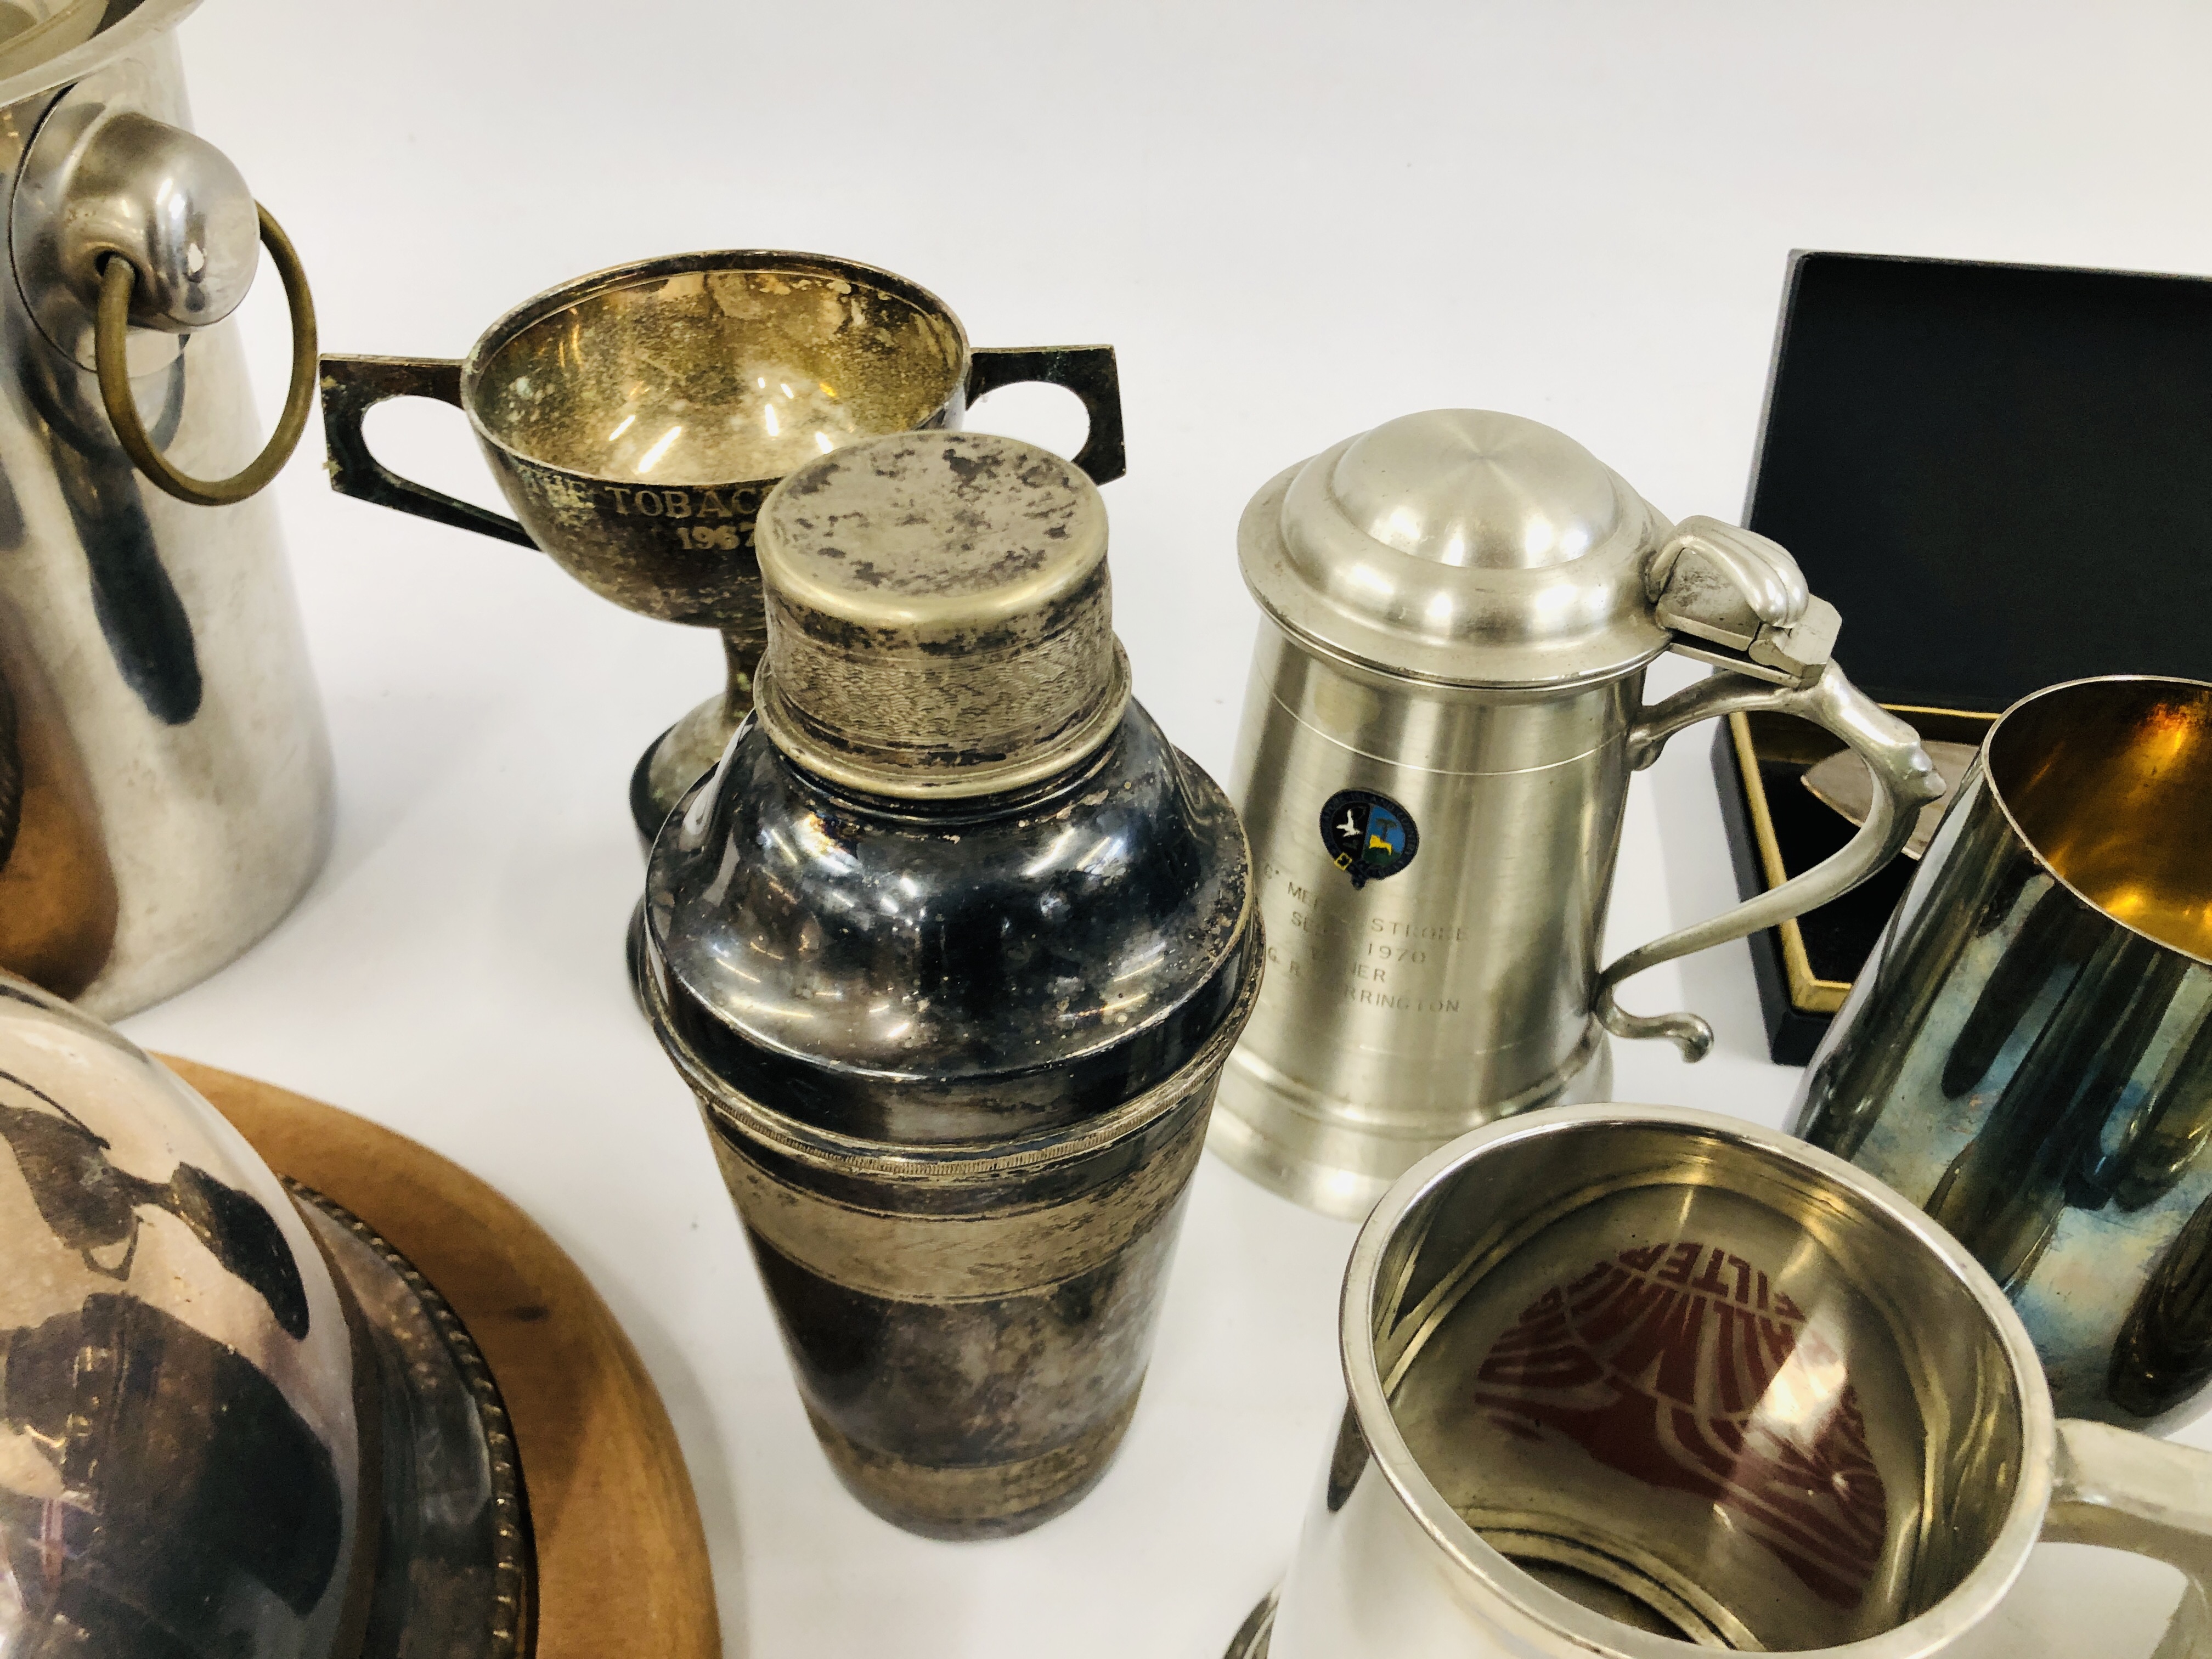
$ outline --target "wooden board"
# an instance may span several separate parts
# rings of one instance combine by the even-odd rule
[[[489,1186],[413,1140],[305,1096],[186,1060],[160,1057],[229,1119],[276,1171],[301,1181],[362,1217],[414,1264],[453,1306],[483,1353],[510,1415],[527,1498],[538,1561],[536,1642],[537,1659],[718,1659],[721,1650],[710,1569],[693,1492],[665,1407],[627,1338],[582,1273],[530,1218]]]

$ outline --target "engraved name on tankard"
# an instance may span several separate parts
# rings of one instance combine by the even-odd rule
[[[1837,896],[1893,858],[1941,784],[1913,732],[1855,689],[1829,658],[1839,621],[1778,544],[1706,518],[1672,526],[1614,474],[1562,433],[1507,414],[1442,410],[1396,419],[1279,474],[1252,501],[1239,531],[1243,573],[1267,616],[1255,657],[1231,788],[1247,823],[1269,944],[1269,972],[1254,1018],[1223,1076],[1210,1143],[1246,1174],[1312,1207],[1357,1218],[1397,1174],[1446,1139],[1511,1111],[1603,1097],[1611,1081],[1606,1035],[1672,1037],[1693,1060],[1711,1044],[1711,1030],[1692,1014],[1638,1018],[1613,1006],[1617,981],[1656,963],[1771,926]],[[1855,840],[1827,861],[1732,911],[1644,946],[1601,971],[1598,955],[1629,777],[1686,725],[1746,708],[1782,710],[1824,726],[1865,757],[1882,785]],[[1655,707],[1642,707],[1644,668],[1669,649],[1723,670]]]

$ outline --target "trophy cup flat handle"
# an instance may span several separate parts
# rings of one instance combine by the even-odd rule
[[[520,523],[404,478],[386,467],[369,450],[362,427],[367,415],[377,404],[398,397],[423,397],[461,408],[460,364],[457,360],[394,357],[325,356],[320,361],[320,384],[331,483],[336,491],[385,507],[527,547],[536,545]]]
[[[1043,348],[979,348],[973,349],[964,400],[970,405],[993,390],[1018,382],[1038,382],[1059,386],[1073,392],[1084,404],[1089,422],[1085,441],[1072,460],[1098,485],[1121,477],[1126,471],[1124,431],[1115,349],[1109,345]]]
[[[2066,1419],[2057,1425],[2057,1448],[2051,1500],[2045,1518],[2045,1540],[2077,1542],[2124,1550],[2166,1562],[2181,1571],[2187,1583],[2154,1659],[2212,1659],[2212,1453],[2165,1443],[2109,1425]]]
[[[1624,1037],[1668,1037],[1693,1062],[1710,1050],[1713,1035],[1706,1021],[1689,1012],[1644,1018],[1621,1011],[1613,998],[1618,982],[1651,966],[1769,927],[1830,902],[1861,883],[1895,857],[1912,833],[1921,805],[1941,796],[1946,786],[1912,728],[1872,702],[1831,660],[1803,684],[1774,685],[1727,671],[1709,676],[1644,712],[1628,738],[1631,763],[1638,769],[1651,763],[1672,733],[1698,721],[1737,712],[1772,711],[1809,720],[1841,738],[1868,763],[1879,787],[1864,823],[1844,847],[1820,863],[1728,911],[1631,951],[1604,969],[1597,982],[1593,1010],[1608,1031]]]

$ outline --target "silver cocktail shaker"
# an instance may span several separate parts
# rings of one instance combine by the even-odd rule
[[[1216,1079],[1255,997],[1262,958],[1243,834],[1224,792],[1173,747],[1129,694],[1128,665],[1111,628],[1104,511],[1094,484],[1066,461],[996,436],[929,432],[874,439],[836,450],[793,472],[763,503],[757,532],[769,627],[751,722],[659,836],[648,867],[646,999],[657,1033],[697,1096],[823,1448],[846,1484],[878,1514],[926,1534],[970,1538],[1023,1530],[1073,1504],[1103,1474],[1134,1410],[1188,1181],[1201,1148]]]
[[[1857,691],[1828,658],[1838,623],[1778,544],[1705,518],[1672,526],[1579,444],[1535,422],[1483,411],[1433,411],[1395,420],[1282,473],[1254,498],[1239,532],[1244,578],[1265,611],[1231,781],[1251,842],[1271,962],[1266,991],[1221,1085],[1212,1144],[1244,1172],[1310,1206],[1356,1218],[1414,1160],[1454,1135],[1520,1109],[1604,1097],[1611,1079],[1607,1035],[1673,1037],[1695,1060],[1711,1038],[1695,1015],[1639,1018],[1613,1006],[1613,986],[1644,967],[1770,926],[1843,893],[1893,857],[1940,786],[1912,732]],[[1601,971],[1598,957],[1629,778],[1688,723],[1743,709],[1778,709],[1823,725],[1868,760],[1881,786],[1868,823],[1835,857],[1736,909],[1635,951]],[[1644,667],[1669,649],[1722,671],[1652,708],[1641,706]]]
[[[191,985],[240,953],[284,915],[319,868],[329,840],[331,763],[271,503],[251,497],[289,454],[313,396],[313,312],[291,249],[226,158],[192,132],[173,30],[193,0],[21,0],[0,9],[0,146],[10,280],[0,284],[0,963],[112,1018]],[[293,386],[274,440],[262,449],[236,331],[226,320],[255,278],[258,240],[267,247],[293,307]]]

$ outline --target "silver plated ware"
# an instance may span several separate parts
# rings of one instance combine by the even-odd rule
[[[433,1288],[364,1223],[302,1187],[286,1189],[228,1122],[173,1075],[116,1034],[21,980],[0,974],[0,1653],[143,1659],[328,1659],[431,1652],[457,1659],[520,1659],[529,1653],[532,1562],[521,1475],[496,1387],[469,1335]]]
[[[972,348],[959,319],[937,295],[902,276],[853,261],[795,252],[747,250],[696,252],[641,261],[585,276],[526,301],[492,324],[462,359],[325,356],[321,368],[332,488],[371,502],[544,551],[594,592],[641,615],[720,629],[725,643],[726,685],[664,732],[638,762],[629,801],[637,831],[648,847],[677,800],[714,764],[750,708],[764,634],[754,526],[768,491],[795,465],[858,440],[912,429],[957,428],[968,404],[1000,386],[1033,380],[1066,386],[1085,403],[1091,427],[1076,463],[1102,483],[1124,471],[1121,413],[1112,347]],[[465,411],[486,462],[517,518],[494,514],[398,477],[370,453],[362,426],[368,410],[391,397],[425,397]]]
[[[173,32],[192,0],[146,0],[136,6],[24,0],[0,9],[0,155],[9,281],[0,283],[0,963],[112,1018],[161,999],[217,969],[266,933],[296,902],[325,855],[333,805],[331,759],[272,504],[255,495],[296,442],[313,394],[313,308],[291,248],[222,154],[192,132]],[[260,243],[270,251],[293,307],[295,374],[276,439],[262,447],[232,313],[255,276]]]
[[[1615,1006],[1615,987],[1644,968],[1775,924],[1844,892],[1892,858],[1941,784],[1911,731],[1856,690],[1830,657],[1838,623],[1777,544],[1705,518],[1672,525],[1577,442],[1540,423],[1490,411],[1438,410],[1391,421],[1283,472],[1253,498],[1239,530],[1242,568],[1263,611],[1231,785],[1252,842],[1272,964],[1258,1009],[1224,1077],[1211,1144],[1245,1173],[1310,1206],[1356,1218],[1407,1166],[1451,1136],[1510,1112],[1604,1096],[1611,1089],[1608,1036],[1671,1038],[1694,1060],[1711,1040],[1696,1015],[1640,1018]],[[1603,963],[1599,953],[1630,777],[1692,722],[1756,708],[1811,720],[1844,739],[1880,781],[1866,825],[1829,860],[1737,908]],[[1669,650],[1721,671],[1652,708],[1641,701],[1645,667]]]
[[[1842,1659],[1948,1659],[2007,1650],[1996,1613],[2039,1539],[2089,1542],[2138,1552],[2179,1566],[2189,1583],[2160,1654],[2169,1659],[2212,1654],[2212,1456],[2094,1422],[2057,1419],[2027,1331],[1985,1270],[1924,1214],[1863,1171],[1792,1138],[1711,1113],[1593,1104],[1544,1110],[1473,1133],[1419,1163],[1379,1201],[1352,1248],[1340,1317],[1348,1402],[1312,1498],[1294,1565],[1232,1644],[1233,1659],[1672,1658],[1686,1648],[1821,1652]]]
[[[2112,678],[2049,687],[2018,702],[1992,726],[1913,882],[1808,1072],[1798,1101],[1797,1133],[1867,1169],[1929,1211],[2003,1285],[2035,1340],[2061,1411],[2159,1432],[2199,1413],[2212,1377],[2212,685],[2162,678]]]
[[[1131,698],[1128,663],[1112,630],[1103,504],[1080,470],[1031,446],[981,434],[921,433],[842,447],[790,474],[763,507],[758,538],[769,623],[754,714],[716,770],[664,826],[648,864],[647,1003],[658,1035],[692,1089],[776,1314],[817,1437],[844,1483],[875,1511],[917,1533],[964,1539],[1023,1531],[1066,1509],[1101,1479],[1135,1410],[1189,1178],[1201,1149],[1217,1077],[1256,995],[1262,957],[1243,833],[1226,798]]]

